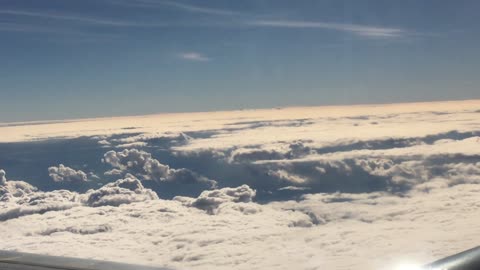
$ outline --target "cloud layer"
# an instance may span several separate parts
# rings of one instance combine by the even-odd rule
[[[3,236],[0,248],[49,254],[114,260],[184,269],[253,269],[391,269],[401,263],[422,263],[475,246],[480,232],[474,225],[480,210],[477,199],[480,188],[480,103],[476,101],[351,107],[344,109],[332,108],[302,108],[144,117],[85,121],[26,126],[36,141],[0,144],[0,153],[10,153],[7,157],[0,154],[0,183],[0,230]],[[0,132],[9,131],[7,138],[23,141],[22,126],[0,127]],[[54,149],[55,157],[44,156],[46,167],[27,162],[47,153],[46,149]],[[27,166],[33,178],[38,172],[40,180],[18,177]],[[62,140],[38,139],[45,134],[68,137]],[[31,149],[27,154],[16,149]],[[79,152],[71,158],[71,149]],[[8,178],[6,171],[18,180]]]

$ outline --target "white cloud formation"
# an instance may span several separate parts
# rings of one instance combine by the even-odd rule
[[[109,151],[106,153],[104,155],[103,161],[108,164],[115,168],[122,170],[126,170],[139,171],[146,172],[145,166],[153,160],[151,154],[146,152],[135,149],[126,149],[119,152],[113,151]],[[164,174],[160,177],[165,177],[166,173],[168,169],[168,166],[164,166]]]
[[[285,180],[294,184],[302,184],[306,182],[306,179],[299,176],[291,173],[284,169],[279,169],[281,170],[269,170],[268,173],[269,176],[273,176],[282,180]]]
[[[87,179],[87,174],[80,170],[75,170],[62,164],[61,163],[58,167],[54,166],[48,168],[49,176],[56,182],[69,182],[78,183],[85,182],[89,179]]]
[[[212,214],[217,210],[220,205],[224,203],[230,202],[239,203],[237,202],[250,203],[255,196],[256,191],[252,189],[248,185],[244,185],[234,188],[225,188],[207,191],[203,191],[198,197],[194,199],[186,197],[182,197],[178,196],[173,199],[183,203],[184,205],[191,206],[204,210]]]
[[[22,200],[24,197],[26,195],[34,193],[37,189],[29,184],[25,182],[21,181],[7,181],[6,174],[4,170],[0,170],[0,173],[2,180],[0,183],[0,202],[8,203],[11,202],[15,203]],[[5,208],[5,205],[0,205],[1,206]],[[0,217],[1,220],[1,214]]]
[[[231,16],[236,15],[240,15],[241,13],[229,10],[205,7],[188,4],[181,3],[176,1],[161,1],[159,4],[171,6],[182,10],[190,12],[207,14],[214,15]]]
[[[76,200],[78,194],[64,190],[57,190],[50,192],[42,192],[37,190],[37,188],[23,181],[19,181],[5,180],[4,184],[0,186],[0,221],[6,220],[32,214],[43,213],[51,211],[59,211],[71,208],[77,205]]]
[[[324,22],[300,21],[278,20],[258,20],[249,22],[249,24],[257,26],[268,27],[291,28],[306,28],[304,29],[313,28],[331,30],[351,33],[362,37],[375,38],[395,38],[404,36],[410,33],[406,32],[408,31],[398,28],[391,28],[376,26],[372,26],[353,24],[334,23]]]
[[[119,175],[123,173],[129,172],[145,180],[161,181],[187,184],[200,183],[204,184],[210,187],[216,187],[216,181],[204,177],[188,169],[183,168],[175,169],[161,163],[157,160],[153,158],[151,154],[137,149],[125,149],[122,151],[117,152],[112,150],[104,154],[103,162],[104,162],[110,165],[115,169],[106,172],[106,175]]]
[[[4,170],[0,170],[0,185],[5,185],[6,183],[6,172]]]
[[[207,62],[211,60],[212,59],[202,53],[196,52],[183,52],[185,53],[181,53],[178,55],[181,59],[189,61],[202,62]]]
[[[64,190],[56,190],[47,192],[39,191],[34,187],[27,183],[22,181],[5,181],[5,185],[0,185],[0,221],[7,220],[33,214],[41,214],[52,211],[60,211],[80,206],[89,206],[93,207],[106,206],[117,206],[134,202],[159,199],[157,195],[154,191],[143,187],[140,181],[128,173],[125,178],[105,185],[98,189],[92,189],[82,194],[76,192]]]
[[[81,200],[86,205],[94,207],[109,205],[112,206],[116,206],[127,203],[158,199],[157,194],[152,190],[144,188],[140,181],[131,175],[127,174],[125,179],[120,179],[112,183],[107,184],[99,189],[95,190],[90,190],[85,193]]]
[[[242,13],[230,10],[203,6],[194,5],[185,3],[182,3],[178,1],[166,1],[144,0],[111,0],[111,2],[121,5],[128,6],[142,7],[147,8],[159,8],[172,7],[186,12],[202,14],[211,15],[230,16],[237,15],[241,15]]]
[[[135,26],[139,26],[139,24],[132,22],[113,20],[98,18],[88,17],[76,15],[70,15],[48,12],[43,12],[19,10],[13,10],[0,10],[0,14],[7,15],[21,16],[42,18],[58,20],[69,21],[98,25],[114,26],[118,27]]]
[[[480,126],[479,101],[317,108],[291,108],[275,110],[250,110],[234,112],[183,114],[135,117],[136,133],[126,134],[123,128],[131,127],[132,119],[103,119],[22,127],[16,126],[0,127],[1,140],[25,140],[27,134],[36,139],[55,135],[68,137],[95,135],[107,136],[93,139],[95,146],[99,140],[108,140],[112,146],[141,142],[144,150],[130,149],[106,152],[104,162],[113,168],[109,173],[121,179],[84,193],[62,190],[40,191],[28,183],[6,179],[5,172],[0,170],[0,230],[2,234],[0,249],[114,260],[184,269],[392,269],[393,265],[406,259],[419,264],[475,246],[480,233],[475,225],[479,210],[478,195],[480,188]],[[155,181],[183,183],[198,179],[198,175],[188,168],[174,169],[156,159],[146,151],[150,147],[168,151],[172,160],[181,160],[182,164],[195,164],[196,171],[215,178],[221,188],[171,200],[163,200],[147,187]]]
[[[224,269],[226,265],[236,269],[289,269],[293,268],[304,269],[318,268],[329,269],[343,268],[354,269],[389,269],[403,257],[421,263],[462,250],[474,245],[480,234],[472,224],[472,215],[478,211],[477,197],[478,185],[466,184],[444,189],[438,189],[427,193],[414,191],[406,196],[398,197],[383,193],[348,194],[344,193],[307,195],[298,201],[276,202],[262,205],[248,202],[251,194],[246,187],[238,196],[238,189],[230,189],[231,193],[220,205],[221,210],[212,215],[192,205],[185,205],[185,201],[157,199],[126,204],[116,207],[107,206],[89,207],[79,205],[74,208],[60,211],[47,211],[40,215],[23,215],[0,222],[3,240],[0,244],[1,249],[15,249],[21,251],[56,255],[94,258],[178,268],[201,269]],[[194,202],[200,198],[221,198],[229,192],[218,191],[219,196],[201,196],[189,200]],[[236,199],[237,203],[231,202],[230,196]],[[448,248],[441,244],[449,243]],[[462,232],[460,239],[458,231]]]
[[[309,144],[326,145],[352,140],[370,140],[392,137],[396,138],[419,137],[456,130],[461,132],[475,131],[478,127],[480,100],[400,104],[343,106],[311,107],[298,107],[275,109],[229,111],[218,113],[189,113],[148,115],[134,117],[137,128],[134,133],[140,133],[139,137],[154,139],[179,133],[209,131],[222,136],[196,138],[185,145],[179,146],[179,150],[222,149],[234,146],[259,145],[267,147],[279,141],[292,142],[301,139]],[[120,117],[116,118],[105,118],[76,121],[33,123],[12,123],[7,126],[0,126],[0,142],[18,142],[34,140],[46,140],[52,137],[77,138],[83,136],[108,136],[125,133],[132,124],[131,118]],[[283,124],[261,126],[256,128],[244,122],[272,122],[282,120]],[[305,125],[298,121],[304,119],[308,119],[312,122]],[[370,124],[371,121],[377,121],[377,125]]]

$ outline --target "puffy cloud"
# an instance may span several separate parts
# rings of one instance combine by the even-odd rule
[[[180,168],[182,169],[170,169],[169,176],[168,175],[167,181],[175,182],[176,183],[187,184],[202,183],[208,186],[213,188],[216,187],[217,183],[215,180],[212,180],[198,174],[197,173],[185,168]]]
[[[250,145],[243,147],[234,147],[229,154],[228,162],[233,163],[249,163],[257,161],[266,160],[278,160],[299,158],[309,155],[318,153],[313,149],[305,144],[304,141],[296,140],[290,143],[284,142],[280,143],[276,143],[268,145]]]
[[[268,171],[268,175],[271,176],[273,176],[282,180],[283,180],[296,184],[304,184],[306,181],[306,179],[294,174],[290,173],[286,170],[281,169],[276,171],[272,170]]]
[[[364,192],[385,191],[398,194],[404,193],[414,189],[431,189],[436,187],[440,182],[447,186],[469,183],[480,183],[480,164],[478,157],[466,157],[462,155],[452,155],[448,154],[436,155],[384,155],[376,153],[358,155],[353,151],[337,155],[323,155],[323,159],[317,158],[287,159],[255,162],[248,165],[247,169],[255,172],[257,180],[249,185],[256,188],[260,186],[265,188],[265,182],[271,183],[266,188],[272,192],[286,190],[281,187],[292,185],[305,190],[309,193],[324,192]],[[297,196],[298,192],[292,195]]]
[[[409,189],[418,184],[428,181],[431,177],[431,168],[427,167],[426,161],[420,160],[401,161],[396,163],[393,160],[385,158],[368,158],[362,159],[355,160],[355,164],[368,173],[373,176],[379,176],[384,178],[387,184],[388,191],[404,191],[405,189]]]
[[[293,236],[303,233],[304,227],[293,227],[293,224],[299,224],[309,217],[299,211],[286,211],[275,209],[269,206],[252,203],[225,203],[221,205],[222,211],[216,215],[210,215],[194,207],[186,207],[177,201],[169,200],[150,200],[131,204],[124,204],[118,207],[79,207],[56,212],[49,212],[42,215],[28,215],[0,223],[2,234],[1,249],[9,248],[21,251],[54,255],[104,259],[116,261],[146,264],[172,269],[184,268],[203,269],[224,269],[226,265],[236,268],[249,269],[257,267],[271,269],[279,265],[286,269],[294,264],[302,266],[307,255],[315,254],[315,247],[306,245],[304,239],[297,239]],[[308,254],[294,254],[303,245],[302,250]],[[276,244],[287,245],[281,249],[273,248]],[[263,255],[253,260],[259,254]]]
[[[25,182],[21,181],[7,181],[6,177],[6,173],[4,170],[0,170],[0,202],[7,202],[16,201],[22,199],[26,194],[30,194],[36,191],[37,189],[29,184]]]
[[[5,238],[0,247],[32,252],[47,252],[53,255],[91,257],[140,263],[148,260],[153,264],[175,268],[222,269],[228,264],[235,268],[272,268],[289,269],[296,267],[303,269],[314,267],[320,268],[351,267],[362,269],[394,264],[392,256],[405,256],[422,263],[449,254],[452,250],[438,251],[438,245],[447,242],[452,244],[456,252],[474,245],[473,240],[458,241],[458,234],[448,234],[449,230],[461,230],[468,239],[477,239],[478,232],[471,229],[472,216],[464,213],[475,213],[478,209],[477,196],[479,189],[474,176],[478,174],[478,163],[465,162],[447,163],[427,159],[414,162],[404,162],[386,158],[376,159],[372,158],[348,162],[354,174],[358,168],[373,175],[389,177],[400,172],[415,176],[416,167],[426,166],[432,181],[445,182],[438,177],[453,176],[470,180],[471,184],[440,185],[426,192],[415,189],[398,196],[386,192],[314,194],[306,195],[295,201],[274,202],[262,205],[251,202],[256,192],[246,185],[203,192],[196,198],[178,197],[171,201],[161,200],[150,196],[141,183],[131,175],[100,188],[100,192],[90,191],[85,194],[77,194],[67,191],[35,192],[20,196],[18,202],[8,204],[8,211],[0,210],[0,230],[5,233]],[[333,161],[331,167],[343,170],[345,166]],[[415,238],[416,244],[413,248],[410,239],[405,239],[405,233]],[[262,254],[262,260],[251,260],[258,253]],[[232,257],[243,262],[241,266],[232,261]],[[66,245],[61,243],[68,243],[75,238],[75,245]],[[345,263],[344,256],[348,256],[352,260]],[[271,247],[284,246],[281,251]],[[36,245],[29,244],[34,236]],[[138,243],[142,243],[143,250],[139,250]],[[25,224],[38,224],[33,228]],[[326,168],[327,174],[330,167],[316,164]],[[86,202],[93,195],[90,205]],[[148,226],[160,223],[164,226]],[[116,248],[112,241],[123,249]],[[102,239],[108,242],[108,249]],[[101,207],[113,205],[118,207]]]
[[[0,170],[0,185],[5,185],[7,180],[6,179],[6,172],[4,170]]]
[[[0,221],[16,218],[27,215],[38,214],[42,214],[51,211],[60,211],[74,207],[79,205],[77,193],[64,190],[57,190],[50,192],[35,192],[34,188],[24,182],[19,181],[15,181],[16,188],[15,193],[9,192],[11,193],[5,195],[10,195],[9,201],[8,199],[6,203],[0,205]]]
[[[159,199],[157,195],[154,191],[143,187],[140,181],[128,173],[124,179],[120,179],[112,183],[107,184],[98,189],[92,189],[82,194],[66,190],[56,190],[47,192],[39,191],[34,187],[27,183],[22,181],[8,181],[3,185],[0,186],[0,221],[33,214],[40,214],[52,211],[59,211],[80,206],[90,206],[94,207],[103,206],[117,206],[134,202]]]
[[[71,208],[78,205],[78,195],[77,193],[64,190],[57,190],[49,192],[42,192],[37,190],[37,188],[23,181],[5,180],[3,185],[0,185],[0,221],[2,221],[27,215],[45,213],[51,211],[59,211]],[[3,175],[5,179],[5,172],[3,170]]]
[[[98,143],[98,144],[103,146],[106,147],[110,146],[111,145],[110,142],[104,139],[103,140],[99,140]]]
[[[252,189],[247,185],[243,185],[235,188],[229,188],[229,187],[220,189],[204,191],[196,198],[194,199],[186,197],[175,197],[174,200],[181,201],[186,205],[195,207],[206,211],[213,214],[221,204],[229,202],[240,203],[238,202],[246,203],[251,202],[256,195],[256,191]]]
[[[463,184],[465,183],[476,184],[480,184],[480,162],[470,163],[461,162],[459,163],[450,163],[445,165],[444,168],[443,176],[447,181],[449,185]]]
[[[170,174],[171,169],[170,169],[168,165],[161,164],[158,160],[151,158],[149,158],[144,164],[143,168],[142,169],[145,174],[149,179],[156,180],[161,180],[167,178]]]
[[[200,183],[207,185],[209,187],[216,187],[216,181],[204,177],[186,168],[177,169],[173,169],[168,166],[161,163],[156,159],[154,159],[150,153],[135,149],[125,149],[119,152],[114,151],[110,151],[104,154],[103,162],[111,165],[114,169],[105,173],[108,175],[117,175],[123,172],[129,172],[145,180],[163,181],[187,184]]]
[[[70,182],[77,183],[86,182],[87,180],[87,174],[80,170],[75,170],[62,164],[61,164],[57,167],[53,166],[48,168],[49,176],[56,182]]]
[[[104,174],[104,175],[111,176],[121,176],[124,172],[123,170],[117,169],[111,169],[113,170],[106,171]]]
[[[208,215],[203,211],[175,200],[150,200],[113,207],[80,207],[37,215],[27,215],[0,223],[3,240],[0,244],[0,248],[54,255],[85,257],[137,263],[147,262],[152,265],[174,268],[205,269],[224,269],[226,265],[235,269],[263,268],[268,269],[310,269],[314,268],[329,269],[339,268],[354,269],[390,269],[399,259],[407,258],[420,264],[473,246],[479,234],[472,224],[475,220],[471,214],[478,213],[478,184],[465,184],[426,193],[413,191],[403,196],[396,196],[386,193],[362,193],[358,194],[340,193],[307,195],[296,201],[274,202],[260,205],[252,202],[222,203],[215,215]],[[443,244],[452,245],[449,249],[437,248]],[[230,195],[240,201],[241,195]],[[458,231],[462,231],[462,238],[458,239]],[[163,224],[158,227],[151,224]]]
[[[305,145],[303,142],[299,141],[295,141],[289,145],[289,151],[286,153],[286,157],[291,159],[294,158],[299,158],[308,155],[312,154],[316,154],[316,151],[312,149],[311,148],[311,147]]]
[[[127,174],[126,179],[120,179],[112,183],[107,184],[99,189],[95,190],[90,190],[83,194],[81,199],[84,204],[90,206],[95,207],[108,205],[112,206],[116,206],[127,203],[158,199],[157,194],[152,190],[144,188],[140,181],[133,176]]]
[[[371,175],[385,177],[389,183],[390,191],[400,191],[413,188],[422,189],[431,189],[440,182],[448,186],[469,183],[480,184],[480,162],[467,162],[463,161],[456,163],[452,163],[456,159],[450,156],[442,157],[437,156],[435,157],[393,162],[393,160],[384,158],[372,158],[355,160],[358,165]],[[434,182],[432,185],[428,182]]]
[[[125,150],[118,152],[112,150],[104,154],[103,161],[108,164],[115,168],[124,170],[128,169],[134,171],[142,171],[147,161],[151,160],[152,158],[151,154],[146,152],[135,149],[125,149]]]
[[[473,246],[480,235],[475,225],[479,206],[478,202],[480,166],[479,119],[477,102],[345,107],[337,109],[305,108],[180,115],[136,117],[136,133],[125,133],[132,120],[116,119],[68,123],[28,128],[28,134],[18,135],[21,130],[14,126],[0,139],[37,138],[46,135],[78,136],[104,133],[108,136],[95,139],[95,154],[85,152],[78,156],[96,157],[104,151],[96,141],[108,139],[112,147],[138,146],[143,150],[109,151],[103,159],[111,168],[109,175],[120,175],[121,179],[85,193],[62,190],[43,192],[24,182],[7,180],[4,172],[0,174],[0,230],[2,234],[0,248],[67,256],[76,256],[154,264],[173,268],[212,269],[261,269],[390,269],[393,261],[403,256],[421,263]],[[142,180],[177,183],[199,183],[202,174],[220,180],[219,185],[240,187],[204,191],[191,197],[177,197],[173,200],[160,200],[148,187],[156,185]],[[190,164],[174,170],[148,154],[149,147],[163,150],[169,165]],[[166,184],[158,187],[182,193],[178,186]],[[253,195],[261,203],[252,202]]]

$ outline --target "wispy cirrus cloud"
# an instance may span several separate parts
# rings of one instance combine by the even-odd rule
[[[157,8],[172,7],[184,11],[195,13],[214,15],[227,16],[240,15],[244,15],[243,13],[231,10],[194,5],[177,1],[169,1],[141,0],[106,0],[113,4],[141,8]]]
[[[223,9],[212,8],[199,6],[188,4],[186,4],[174,1],[162,1],[158,4],[174,7],[186,11],[197,13],[200,13],[214,15],[230,16],[235,15],[242,15],[242,13],[234,11]]]
[[[34,22],[27,20],[23,20],[30,18],[36,20],[54,20],[63,21],[68,24],[62,26],[67,26],[71,24],[86,25],[90,25],[100,27],[105,27],[128,28],[132,27],[153,28],[176,27],[194,27],[217,26],[225,26],[224,22],[199,22],[197,23],[193,22],[171,21],[170,22],[154,20],[155,21],[137,21],[125,19],[115,19],[103,17],[95,17],[82,14],[72,14],[40,10],[0,9],[0,15],[11,16],[15,24],[15,28],[12,23],[3,22],[0,31],[33,31],[43,24],[42,22]],[[187,11],[209,14],[213,14],[229,16],[237,13],[231,11],[206,8],[167,1],[168,2],[151,2],[156,4],[156,6],[172,6]],[[136,3],[145,3],[143,1],[127,3],[130,7]],[[146,5],[150,1],[145,1]],[[7,27],[9,23],[12,27]],[[52,31],[50,27],[49,32]],[[118,2],[123,4],[123,2]]]
[[[184,60],[189,61],[202,62],[206,62],[211,61],[211,58],[201,53],[197,52],[183,52],[178,55],[178,57]]]
[[[254,21],[247,22],[247,24],[255,26],[264,27],[287,28],[299,28],[308,29],[308,28],[329,30],[345,32],[353,34],[358,36],[370,38],[396,38],[404,36],[409,34],[406,30],[399,28],[390,28],[386,27],[365,25],[353,24],[334,23],[313,21],[305,21],[283,20],[256,20]]]
[[[68,25],[56,27],[41,26],[43,25],[39,24],[36,25],[32,23],[8,23],[0,22],[0,33],[15,33],[34,34],[38,34],[43,35],[44,40],[54,40],[59,41],[61,40],[66,41],[71,38],[75,38],[75,42],[95,42],[100,41],[115,40],[122,37],[118,35],[113,33],[101,33],[91,32],[75,28],[68,27]],[[51,39],[50,36],[56,36],[56,38]],[[47,39],[46,35],[50,35]]]
[[[116,26],[122,27],[129,26],[141,26],[134,22],[125,21],[117,20],[113,20],[98,18],[84,16],[72,15],[40,11],[11,10],[0,10],[0,14],[7,15],[16,16],[31,17],[47,19],[62,20],[66,20],[75,22],[93,24],[97,25]]]
[[[91,25],[101,27],[110,27],[123,28],[138,27],[149,28],[172,27],[253,27],[274,28],[291,29],[295,28],[300,29],[320,29],[332,31],[342,32],[365,38],[376,39],[389,39],[400,38],[413,35],[410,31],[400,28],[348,23],[339,23],[320,21],[310,21],[278,19],[260,19],[258,15],[242,13],[237,11],[200,6],[173,1],[134,0],[130,2],[118,0],[111,0],[110,3],[134,6],[162,8],[172,8],[187,12],[206,15],[218,16],[228,18],[228,21],[220,18],[206,22],[204,21],[172,21],[168,22],[162,21],[143,21],[127,20],[123,18],[115,18],[97,17],[84,14],[75,14],[63,13],[41,10],[0,9],[0,15],[22,18],[30,18],[40,20],[57,20],[67,22],[64,26],[68,27],[69,24],[78,25]],[[33,24],[30,20],[14,19],[16,26],[9,28],[5,23],[0,27],[0,31],[20,31],[25,32],[32,31],[43,23]],[[185,53],[184,59],[195,61],[207,61],[211,59],[197,53]]]
[[[227,16],[233,16],[242,17],[244,21],[237,21],[232,25],[240,26],[244,25],[262,27],[291,28],[302,28],[306,29],[311,28],[322,29],[345,32],[359,36],[369,38],[399,38],[411,34],[410,32],[404,29],[398,28],[378,26],[347,23],[338,23],[319,21],[311,21],[289,20],[282,19],[268,20],[261,19],[255,20],[249,20],[253,18],[262,18],[258,15],[225,9],[214,8],[167,0],[166,1],[144,0],[134,0],[128,2],[128,4],[146,7],[155,7],[159,8],[167,6],[188,12],[201,14]],[[123,0],[110,0],[113,1],[125,1]],[[116,2],[126,4],[127,2]],[[227,24],[231,24],[230,20]],[[223,24],[216,24],[217,26]]]
[[[21,24],[16,23],[0,22],[0,32],[28,32],[53,33],[58,33],[58,31],[44,27],[40,27],[31,25]]]

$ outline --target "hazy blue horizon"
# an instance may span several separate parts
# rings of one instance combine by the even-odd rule
[[[230,111],[256,110],[282,109],[300,107],[311,107],[348,106],[358,106],[399,104],[422,103],[450,102],[457,102],[474,100],[478,100],[478,98],[473,98],[469,99],[453,99],[421,100],[409,100],[393,102],[378,102],[346,103],[313,104],[292,104],[266,107],[239,107],[217,108],[203,110],[177,111],[156,111],[125,114],[112,114],[84,116],[74,116],[54,118],[47,118],[29,119],[5,121],[0,121],[0,124],[4,124],[8,125],[16,123],[31,123],[40,122],[38,123],[65,122],[86,119],[113,118],[118,117],[129,117],[144,116],[160,114],[171,114],[205,113],[223,111],[227,112]]]

